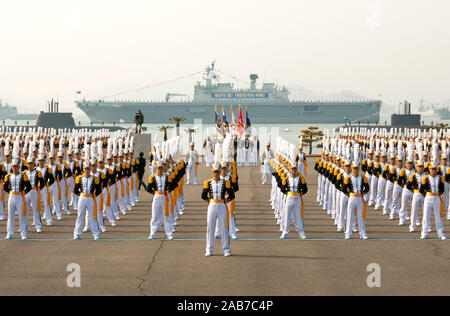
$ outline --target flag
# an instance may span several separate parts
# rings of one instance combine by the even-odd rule
[[[251,127],[251,123],[249,118],[247,108],[245,109],[246,123],[246,130],[247,128],[247,127]]]
[[[215,105],[215,123],[216,131],[220,133],[221,135],[223,131],[222,128],[222,122],[219,115],[218,115],[217,111],[217,107]]]
[[[226,117],[226,114],[225,114],[223,106],[222,107],[222,119],[223,133],[223,137],[225,137],[225,133],[226,134],[228,130],[229,124]]]
[[[227,120],[226,114],[225,114],[223,106],[222,107],[222,121],[224,126],[227,127],[229,126],[229,124]]]
[[[244,131],[244,126],[242,114],[241,107],[239,106],[238,123],[237,131],[242,137],[242,135]]]
[[[230,106],[231,120],[231,125],[232,127],[236,127],[237,126],[236,122],[232,108],[232,106]]]

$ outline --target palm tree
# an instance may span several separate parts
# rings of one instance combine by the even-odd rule
[[[187,119],[183,117],[171,117],[170,120],[176,123],[176,135],[179,136],[180,136],[180,132],[179,130],[180,126],[180,122],[184,121]]]
[[[189,128],[184,130],[187,132],[188,132],[189,136],[189,144],[193,143],[192,142],[192,133],[193,135],[196,131],[197,130],[193,128]]]
[[[171,128],[173,128],[173,126],[161,126],[160,128],[159,126],[159,131],[163,132],[164,134],[164,141],[167,141],[168,137],[167,136],[167,130]]]

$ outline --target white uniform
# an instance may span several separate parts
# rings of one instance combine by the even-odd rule
[[[47,183],[46,184],[42,190],[40,191],[41,195],[41,201],[43,202],[44,210],[44,218],[47,224],[47,226],[52,226],[52,215],[48,201],[48,195],[50,194],[49,189],[50,188]],[[45,180],[46,173],[48,172],[47,167],[48,166],[45,166],[41,168],[40,167],[36,167],[37,170],[40,171]]]
[[[26,200],[27,206],[30,204],[33,211],[33,223],[35,227],[37,232],[43,231],[42,230],[42,223],[40,213],[38,209],[39,207],[38,200],[38,193],[39,195],[37,188],[39,184],[37,180],[38,172],[40,172],[35,169],[31,171],[27,170],[26,173],[31,185],[32,189],[26,196]]]
[[[367,238],[365,227],[365,220],[363,211],[364,207],[364,203],[363,196],[351,196],[348,198],[347,215],[347,225],[345,233],[346,238],[350,238],[352,234],[352,225],[355,214],[355,208],[357,213],[358,223],[358,228],[361,238]],[[352,175],[346,179],[351,182],[354,190],[353,194],[362,194],[361,190],[364,179],[362,176],[354,177],[356,176]]]
[[[443,203],[440,196],[433,196],[428,193],[427,194],[424,201],[424,214],[422,222],[422,238],[426,237],[430,228],[430,224],[431,214],[434,214],[435,222],[436,226],[436,230],[439,237],[445,237],[444,232],[444,227],[442,222],[441,215],[443,216],[445,214],[441,214],[441,203]],[[427,176],[431,189],[431,194],[439,194],[439,188],[440,176]]]
[[[287,180],[287,183],[289,187],[289,191],[286,198],[284,214],[283,219],[283,237],[286,237],[290,231],[290,225],[291,219],[295,226],[298,230],[300,238],[305,238],[303,219],[302,204],[302,196],[299,195],[300,192],[298,190],[299,186],[299,182],[303,180],[298,176],[294,178],[290,175]]]
[[[403,225],[406,220],[409,219],[408,209],[413,197],[413,192],[412,192],[407,188],[406,184],[410,177],[414,174],[414,170],[405,169],[402,171],[406,174],[404,174],[406,181],[403,188],[401,198],[401,205],[399,213],[399,225]]]
[[[76,221],[76,225],[74,231],[74,239],[77,239],[81,236],[86,213],[87,211],[90,221],[92,234],[95,239],[98,239],[100,235],[99,228],[94,216],[94,198],[91,193],[95,191],[93,187],[95,179],[93,176],[85,177],[87,176],[83,176],[78,179],[81,183],[81,193],[78,202],[78,216]],[[86,194],[86,196],[82,195]]]
[[[166,216],[165,212],[166,200],[166,195],[162,192],[165,192],[167,177],[166,175],[159,176],[155,175],[152,180],[156,182],[157,192],[155,192],[152,203],[152,217],[150,225],[151,232],[149,237],[153,238],[157,231],[158,232],[161,227],[163,220],[164,224],[165,231],[167,238],[172,237],[173,233],[173,227],[170,221],[170,215]],[[170,203],[169,206],[168,204],[170,214]]]
[[[188,165],[187,168],[187,184],[189,184],[192,182],[197,185],[197,178],[196,167],[196,163],[198,163],[198,155],[196,151],[194,150],[190,150],[187,154]]]
[[[381,173],[378,178],[377,194],[376,199],[375,210],[377,210],[381,207],[384,206],[385,198],[386,187],[387,181],[383,176],[384,169],[387,163],[380,162]]]
[[[267,179],[271,179],[270,173],[271,171],[270,165],[270,161],[273,157],[273,154],[271,150],[270,149],[265,151],[264,151],[262,155],[261,160],[263,162],[262,169],[263,176],[262,177],[262,184],[266,184],[267,183]]]
[[[424,203],[424,199],[423,195],[419,192],[416,191],[413,193],[411,209],[410,226],[410,230],[411,232],[415,231],[416,227],[416,226],[420,226],[419,214],[419,210],[423,210]],[[419,189],[422,182],[422,178],[426,175],[425,174],[421,174],[415,173],[413,176],[416,178]]]
[[[7,238],[11,238],[14,234],[14,219],[16,214],[18,214],[20,223],[20,231],[22,239],[27,239],[27,215],[23,213],[23,205],[24,201],[22,193],[20,189],[20,183],[22,179],[23,175],[19,172],[16,176],[12,173],[9,174],[10,190],[8,201],[8,210],[7,233]]]
[[[219,225],[221,234],[222,248],[224,254],[231,253],[229,232],[227,226],[227,212],[226,207],[224,203],[216,203],[210,202],[208,207],[207,218],[206,248],[206,253],[212,254],[214,250],[215,234],[216,229],[216,225]],[[214,200],[221,200],[223,183],[223,180],[215,181],[214,178],[211,182],[212,194]]]
[[[53,165],[48,165],[48,168],[51,168],[53,174],[55,178],[55,182],[50,186],[51,198],[51,202],[53,207],[53,211],[56,215],[58,220],[62,220],[61,206],[59,197],[60,195],[61,188],[60,184],[59,179],[56,178],[57,165],[55,164]]]

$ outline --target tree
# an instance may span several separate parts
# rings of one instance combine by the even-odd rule
[[[301,131],[302,134],[297,137],[302,137],[302,141],[304,145],[309,145],[309,154],[313,154],[312,153],[313,144],[321,140],[323,136],[323,132],[318,129],[320,128],[313,126],[308,127],[308,129],[302,130]]]
[[[193,128],[189,128],[184,130],[187,132],[188,132],[189,136],[189,144],[191,144],[193,142],[192,137],[192,133],[193,135],[196,131],[197,130]]]
[[[164,141],[167,141],[168,137],[167,136],[167,130],[171,128],[173,128],[173,126],[161,126],[160,128],[159,126],[159,131],[164,132]]]
[[[186,118],[182,117],[171,117],[170,120],[176,123],[176,135],[179,136],[180,136],[180,130],[179,132],[180,124],[181,122],[186,120]]]

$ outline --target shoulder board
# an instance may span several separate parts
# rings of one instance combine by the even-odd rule
[[[301,179],[301,183],[304,184],[306,184],[306,180],[303,176]]]
[[[208,189],[209,188],[209,184],[211,180],[210,178],[210,180],[206,180],[204,183],[204,189]]]
[[[415,181],[414,180],[415,174],[411,174],[413,175],[410,175],[409,180],[411,182]]]
[[[450,175],[450,168],[447,168],[446,173],[446,174]]]
[[[80,183],[82,176],[78,176],[77,178],[76,176],[75,183],[78,183],[76,184]]]
[[[405,175],[405,171],[403,168],[400,172],[400,176],[404,177],[403,176]]]
[[[228,182],[226,179],[225,184],[225,185],[227,189],[231,188],[231,184],[229,180]]]
[[[342,175],[340,172],[337,176],[337,180],[341,180],[342,176]]]
[[[47,167],[47,172],[51,174],[52,174],[52,168]]]
[[[154,175],[151,175],[148,180],[149,185],[150,184],[153,183]]]
[[[63,170],[61,168],[61,165],[57,165],[57,170],[59,171]]]
[[[99,173],[101,174],[101,178],[104,179],[106,178],[106,176],[103,172]]]
[[[366,176],[364,176],[363,179],[365,184],[369,183],[368,182],[368,180]]]
[[[388,169],[388,165],[385,165],[384,167],[384,171],[387,171]]]
[[[439,176],[441,181],[444,182],[445,182],[444,177],[441,175]]]
[[[94,183],[98,185],[100,183],[100,179],[97,177],[94,178]]]
[[[428,179],[428,175],[422,178],[422,184],[426,184]]]
[[[344,184],[347,184],[345,185],[349,184],[349,180],[350,182],[349,177],[346,177],[344,180]]]
[[[7,182],[9,179],[9,174],[5,176],[4,181],[5,182]]]
[[[120,166],[116,166],[115,170],[118,171],[120,171]]]
[[[22,173],[23,177],[23,181],[29,181],[28,177],[25,172]]]

